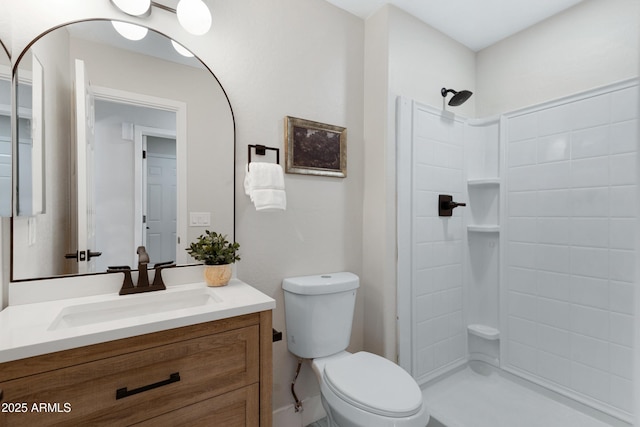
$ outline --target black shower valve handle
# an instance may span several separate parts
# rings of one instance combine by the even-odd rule
[[[466,203],[462,203],[453,201],[453,197],[450,195],[445,195],[441,194],[438,198],[438,212],[439,216],[445,216],[447,217],[452,216],[452,211],[457,207],[462,207],[466,206]]]
[[[462,203],[451,201],[448,202],[448,207],[449,209],[453,209],[457,207],[466,207],[466,203]]]

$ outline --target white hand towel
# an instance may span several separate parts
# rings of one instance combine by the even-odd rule
[[[245,192],[251,199],[258,211],[273,210],[286,210],[286,194],[284,190],[284,175],[281,165],[271,163],[251,162],[247,166],[244,184]]]
[[[252,192],[252,200],[257,211],[265,211],[286,210],[286,194],[284,190],[264,189],[257,189]]]

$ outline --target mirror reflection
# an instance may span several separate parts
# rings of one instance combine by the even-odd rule
[[[16,77],[18,97],[31,100],[30,108],[17,108],[18,121],[25,123],[21,132],[31,150],[18,151],[18,215],[13,222],[13,253],[12,280],[105,272],[109,266],[137,265],[136,247],[146,245],[152,263],[168,261],[188,262],[185,247],[208,227],[233,237],[234,126],[231,109],[223,89],[208,69],[196,58],[180,55],[165,36],[151,30],[142,41],[129,41],[120,36],[109,21],[89,21],[69,25],[54,30],[39,38],[19,60]],[[191,212],[208,213],[211,219],[210,225],[188,226]],[[39,85],[45,90],[38,95]]]
[[[0,216],[7,217],[11,215],[12,209],[11,177],[12,173],[11,156],[11,65],[9,56],[4,46],[0,41]]]

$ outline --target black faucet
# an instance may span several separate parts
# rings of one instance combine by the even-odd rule
[[[154,264],[155,273],[153,283],[149,285],[148,272],[148,266],[150,259],[144,246],[140,246],[137,250],[138,258],[138,284],[134,287],[131,275],[131,268],[128,266],[109,266],[107,272],[124,272],[124,277],[123,284],[120,290],[119,294],[124,295],[161,290],[165,290],[166,286],[163,282],[161,272],[165,268],[175,267],[174,261],[163,262]]]
[[[150,260],[149,255],[148,255],[144,246],[140,246],[137,248],[138,260],[138,279],[137,288],[145,288],[149,287],[148,272],[148,268],[147,266]]]

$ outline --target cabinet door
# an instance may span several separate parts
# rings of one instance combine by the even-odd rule
[[[259,382],[259,370],[258,325],[244,328],[147,349],[0,383],[0,387],[3,391],[2,403],[24,402],[28,403],[28,410],[22,413],[0,413],[0,426],[88,425],[120,426],[132,424]],[[40,411],[38,406],[33,410],[33,403],[53,404]]]
[[[253,385],[224,394],[171,412],[135,425],[137,427],[172,427],[176,426],[205,427],[259,427],[259,387],[257,383]]]

